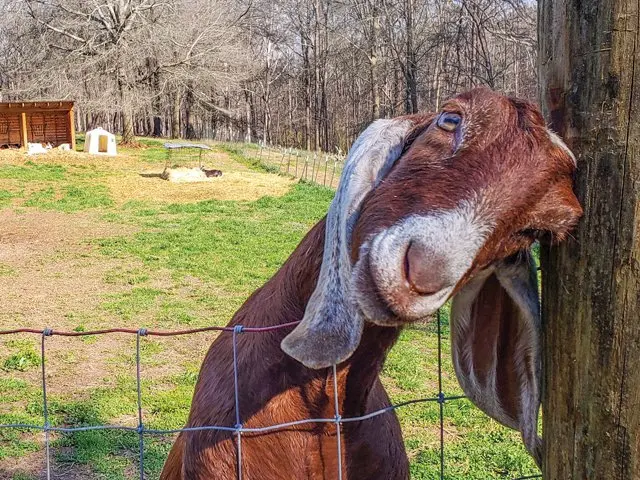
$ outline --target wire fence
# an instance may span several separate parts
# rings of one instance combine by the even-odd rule
[[[45,451],[45,471],[47,480],[51,480],[51,433],[70,433],[94,430],[118,430],[138,433],[138,468],[140,480],[145,480],[145,437],[176,434],[182,432],[210,430],[226,431],[235,435],[236,441],[237,480],[243,479],[242,443],[243,433],[264,433],[273,432],[305,424],[335,423],[337,444],[336,455],[339,460],[335,478],[341,480],[345,477],[342,459],[342,451],[341,426],[349,423],[365,421],[413,404],[432,402],[439,404],[439,479],[444,480],[446,474],[444,410],[445,403],[463,400],[465,396],[457,395],[448,396],[443,392],[442,345],[442,320],[439,310],[436,317],[437,327],[437,360],[438,394],[433,397],[416,399],[390,405],[385,408],[356,417],[343,417],[340,411],[336,377],[336,367],[333,365],[333,402],[335,415],[331,418],[304,418],[296,421],[259,427],[244,427],[240,403],[239,379],[242,374],[238,367],[238,336],[256,334],[294,327],[297,322],[267,327],[209,327],[177,331],[155,331],[144,329],[110,329],[78,332],[58,331],[50,329],[41,330],[25,328],[0,331],[0,336],[23,334],[40,335],[41,380],[43,407],[43,425],[23,423],[0,424],[0,430],[12,429],[42,431],[44,435]],[[232,335],[234,397],[235,403],[235,425],[215,425],[174,429],[149,429],[144,426],[141,362],[141,342],[143,337],[168,337],[188,335],[213,331]],[[48,338],[56,336],[75,337],[108,334],[127,334],[136,336],[135,350],[137,403],[137,426],[103,425],[61,427],[52,425],[50,421],[47,391],[46,347]],[[527,475],[510,480],[520,480],[542,478],[542,475]]]
[[[310,151],[260,144],[229,144],[246,158],[259,164],[268,171],[291,176],[307,182],[325,186],[329,188],[337,188],[344,164],[345,155],[324,152]]]

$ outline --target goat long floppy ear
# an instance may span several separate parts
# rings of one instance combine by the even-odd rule
[[[358,346],[362,332],[364,320],[361,314],[352,302],[348,291],[351,273],[350,244],[352,231],[359,215],[361,203],[366,194],[378,185],[402,153],[407,137],[418,120],[415,116],[389,120],[376,120],[360,135],[351,148],[347,157],[338,189],[327,214],[323,259],[316,287],[309,300],[301,323],[282,341],[281,347],[288,354],[308,367],[323,368],[336,364],[348,358]]]
[[[530,252],[522,252],[487,270],[469,282],[453,299],[451,314],[451,334],[453,363],[459,381],[466,395],[484,412],[502,424],[521,432],[525,446],[540,466],[541,460],[541,439],[537,433],[537,423],[540,404],[540,394],[539,390],[541,371],[540,340],[541,328],[536,266]]]

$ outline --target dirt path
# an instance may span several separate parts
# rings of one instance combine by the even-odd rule
[[[94,239],[135,233],[135,229],[130,226],[102,222],[96,214],[86,213],[68,214],[50,211],[31,211],[20,213],[8,209],[0,211],[0,263],[5,273],[0,276],[0,324],[4,329],[25,326],[39,328],[59,322],[69,312],[93,309],[102,294],[113,290],[113,285],[106,285],[103,280],[106,273],[120,265],[121,261],[96,255],[95,247],[88,242]]]

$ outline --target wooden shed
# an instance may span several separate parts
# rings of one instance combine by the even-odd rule
[[[70,144],[72,149],[75,149],[74,102],[70,101],[43,101],[41,102],[20,102],[0,103],[0,148],[13,148],[26,147],[26,143],[40,143],[45,144],[49,143],[54,147],[64,143]]]

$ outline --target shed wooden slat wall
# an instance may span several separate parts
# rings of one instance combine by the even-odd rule
[[[70,143],[75,150],[75,129],[73,123],[73,102],[26,102],[0,103],[0,148],[24,146],[24,138],[31,143],[40,143],[45,144],[49,143],[54,147],[64,143]],[[22,130],[22,116],[24,112],[26,132]]]
[[[11,114],[4,114],[0,113],[0,148],[4,145],[13,147],[20,146],[22,142],[21,137],[20,124],[21,118],[19,113]]]
[[[48,113],[42,113],[27,113],[27,133],[28,141],[32,143],[50,143],[55,146],[64,143],[71,143],[68,115],[64,112],[60,113],[56,112]]]

